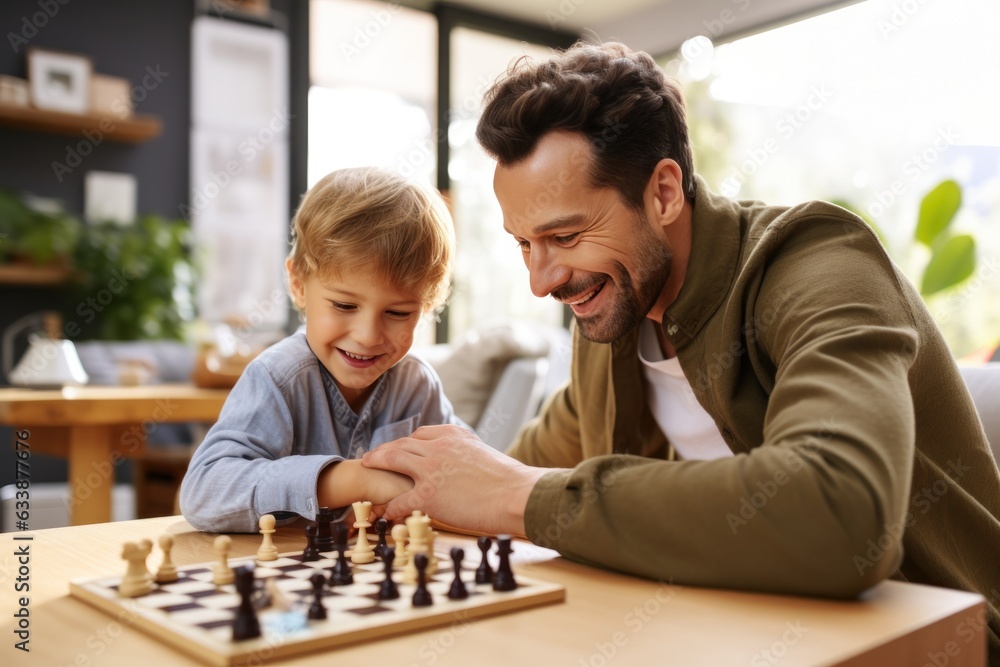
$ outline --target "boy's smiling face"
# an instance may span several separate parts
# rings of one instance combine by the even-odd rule
[[[338,387],[352,409],[358,413],[368,396],[372,386],[379,377],[404,357],[413,343],[415,329],[423,313],[422,304],[416,296],[388,285],[372,270],[350,271],[347,275],[302,277],[294,272],[289,260],[286,264],[292,298],[297,306],[306,315],[306,337],[310,348],[333,377]]]

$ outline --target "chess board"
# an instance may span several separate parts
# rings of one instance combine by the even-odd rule
[[[271,608],[258,611],[262,635],[258,638],[236,642],[232,641],[232,623],[240,598],[233,585],[214,586],[210,564],[178,566],[178,582],[155,585],[151,594],[129,599],[117,595],[122,576],[71,581],[70,594],[116,617],[124,625],[133,625],[189,655],[210,665],[262,664],[307,653],[431,627],[444,627],[476,618],[565,600],[563,586],[524,577],[515,572],[518,588],[508,592],[495,592],[490,584],[474,584],[474,571],[479,559],[478,551],[464,561],[462,578],[470,595],[465,600],[451,600],[446,596],[454,576],[452,563],[444,553],[438,553],[438,571],[427,580],[433,603],[430,607],[412,607],[414,584],[404,584],[402,567],[395,568],[394,577],[401,597],[383,602],[377,599],[378,586],[384,579],[384,565],[379,561],[365,565],[352,564],[354,584],[325,589],[323,600],[328,618],[322,621],[304,621],[305,613],[313,598],[310,576],[318,570],[328,574],[336,561],[336,552],[323,552],[319,561],[302,562],[300,552],[279,555],[277,561],[257,561],[252,557],[229,559],[231,567],[255,562],[255,580],[262,581],[270,578],[296,607],[290,613]]]

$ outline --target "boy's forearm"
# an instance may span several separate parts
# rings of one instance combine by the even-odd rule
[[[364,467],[359,459],[351,459],[337,462],[324,468],[320,473],[317,483],[317,497],[320,507],[344,507],[358,501],[371,501],[375,505],[381,505],[412,488],[413,482],[404,475],[388,471]]]
[[[365,491],[364,477],[368,471],[361,465],[359,460],[344,460],[331,464],[322,470],[317,480],[317,498],[321,507],[343,507],[364,499]]]

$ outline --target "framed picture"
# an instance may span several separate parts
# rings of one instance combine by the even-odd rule
[[[84,114],[89,111],[89,96],[92,67],[91,60],[83,55],[36,48],[30,48],[27,54],[28,76],[32,104],[39,108],[73,113]]]

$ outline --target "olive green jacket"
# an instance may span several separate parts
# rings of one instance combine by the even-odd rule
[[[683,287],[661,323],[699,402],[713,418],[735,457],[709,461],[676,461],[651,412],[637,349],[638,330],[611,344],[593,344],[574,332],[571,381],[548,400],[540,415],[523,429],[508,454],[530,465],[562,469],[545,474],[533,489],[524,516],[528,538],[572,558],[644,576],[687,584],[817,596],[852,597],[888,577],[979,592],[987,598],[991,654],[1000,662],[1000,476],[973,404],[946,343],[917,292],[887,256],[871,229],[851,213],[821,201],[784,209],[715,196],[699,178],[693,217],[691,255]]]

